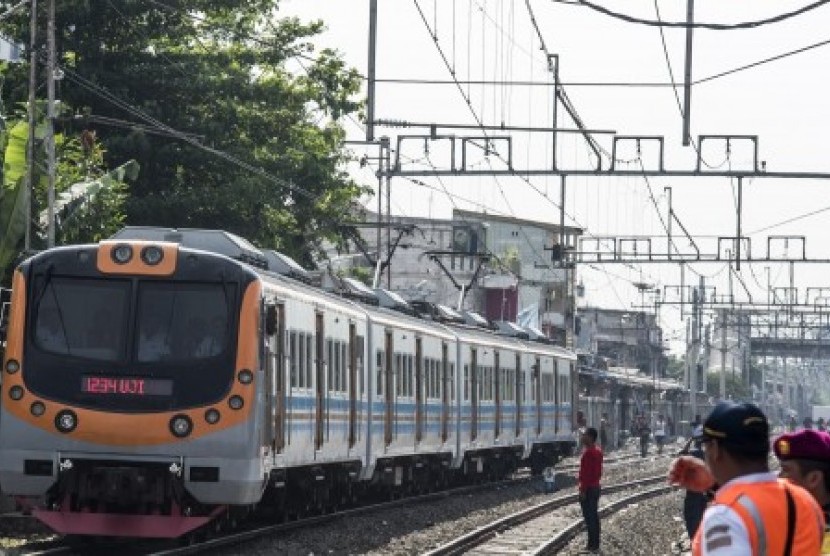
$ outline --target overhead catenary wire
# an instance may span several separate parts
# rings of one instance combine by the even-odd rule
[[[830,0],[818,0],[795,10],[759,20],[734,23],[680,22],[669,22],[649,20],[614,11],[588,0],[574,0],[574,2],[561,2],[561,3],[586,7],[603,14],[626,22],[659,27],[704,29],[718,31],[724,31],[750,29],[781,22],[806,13],[830,3]]]

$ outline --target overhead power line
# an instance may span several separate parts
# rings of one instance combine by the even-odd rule
[[[658,27],[685,28],[695,28],[721,31],[749,29],[780,22],[808,12],[829,3],[830,0],[818,0],[793,11],[784,13],[771,17],[759,20],[729,24],[696,22],[698,23],[678,22],[667,22],[644,19],[611,10],[603,6],[593,3],[588,0],[575,0],[575,2],[563,2],[570,4],[586,7],[609,16],[626,22]]]

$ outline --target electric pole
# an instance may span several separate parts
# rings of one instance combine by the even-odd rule
[[[28,136],[26,150],[27,162],[25,180],[25,200],[24,205],[26,209],[25,216],[25,231],[24,248],[27,253],[31,247],[31,219],[34,176],[34,150],[36,119],[36,111],[37,65],[37,0],[30,0],[30,28],[29,59],[30,63],[29,74],[29,84],[27,113],[28,129]]]
[[[47,234],[47,248],[55,247],[55,216],[54,211],[55,197],[56,163],[54,128],[55,112],[55,83],[56,61],[55,28],[55,0],[49,0],[48,7],[47,39],[48,43],[47,84],[47,94],[48,98],[46,136],[48,182],[47,201],[47,213],[48,217]]]

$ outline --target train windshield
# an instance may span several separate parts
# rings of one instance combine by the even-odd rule
[[[51,277],[45,277],[37,290],[40,294],[34,322],[34,342],[41,350],[55,354],[74,356],[103,361],[114,361],[121,358],[125,347],[127,315],[131,292],[130,282],[126,280],[105,280]]]
[[[214,357],[224,352],[228,346],[230,317],[228,300],[233,298],[233,292],[228,292],[229,284],[181,283],[145,282],[139,285],[137,335],[137,359],[140,363],[167,360],[188,360]]]

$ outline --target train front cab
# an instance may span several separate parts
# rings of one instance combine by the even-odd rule
[[[141,242],[102,242],[99,246],[76,246],[46,251],[23,264],[14,274],[12,309],[5,360],[0,418],[0,488],[33,507],[35,516],[60,533],[176,537],[207,522],[230,505],[253,505],[260,497],[264,481],[258,431],[262,416],[256,411],[261,373],[259,366],[259,284],[254,274],[228,259],[218,263],[214,255],[181,249],[174,244],[153,244],[161,256],[144,261],[148,245]],[[138,360],[130,334],[141,326],[142,299],[166,294],[196,306],[227,308],[227,341],[219,353],[194,360],[180,358],[169,364]],[[47,348],[34,336],[45,308],[56,305],[62,315],[64,349]],[[99,337],[81,341],[77,330],[99,308],[109,310],[113,320],[104,322]],[[118,341],[104,340],[109,328],[117,334]],[[199,402],[209,390],[213,399]],[[102,350],[112,350],[112,356],[101,356]],[[192,285],[196,286],[180,287],[179,279]],[[121,255],[127,260],[117,262],[119,247]],[[221,266],[222,281],[215,280]]]

